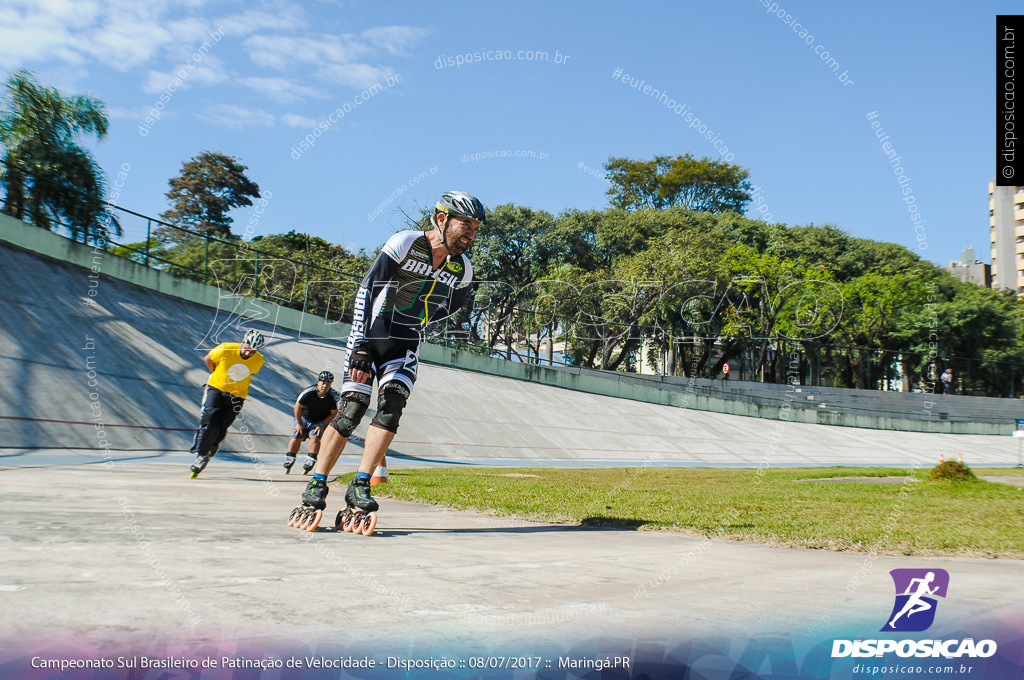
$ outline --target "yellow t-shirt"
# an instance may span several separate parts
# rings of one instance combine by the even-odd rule
[[[221,343],[210,352],[210,358],[215,364],[215,369],[208,380],[209,385],[223,391],[244,399],[247,395],[252,375],[260,371],[264,362],[264,356],[257,351],[248,360],[243,360],[239,351],[240,343]]]

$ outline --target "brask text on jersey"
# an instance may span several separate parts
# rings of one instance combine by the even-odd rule
[[[401,269],[414,274],[419,274],[438,279],[438,281],[450,287],[454,288],[457,282],[456,276],[444,271],[444,266],[434,271],[427,262],[418,262],[410,259],[405,262]]]

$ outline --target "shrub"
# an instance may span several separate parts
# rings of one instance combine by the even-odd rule
[[[929,472],[927,479],[934,480],[975,481],[978,479],[969,467],[958,461],[943,461]]]

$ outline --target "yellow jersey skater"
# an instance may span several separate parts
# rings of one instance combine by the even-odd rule
[[[221,343],[204,357],[204,361],[211,374],[204,389],[200,424],[197,430],[190,451],[197,456],[191,467],[191,478],[196,479],[216,453],[227,434],[228,429],[242,409],[247,396],[252,376],[261,371],[265,358],[258,351],[265,343],[264,335],[253,329],[245,333],[242,343]]]

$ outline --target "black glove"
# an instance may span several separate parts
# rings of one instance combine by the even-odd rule
[[[372,373],[372,360],[369,352],[365,346],[357,342],[348,361],[349,369],[368,373]]]

